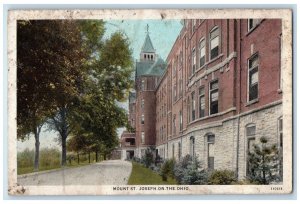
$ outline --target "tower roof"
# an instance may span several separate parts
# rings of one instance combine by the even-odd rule
[[[164,72],[166,68],[166,64],[164,60],[161,57],[157,56],[156,61],[146,61],[136,62],[136,77],[142,76],[161,76]]]
[[[153,46],[152,42],[148,33],[147,33],[143,46],[141,50],[142,53],[154,53],[155,51],[154,47]]]

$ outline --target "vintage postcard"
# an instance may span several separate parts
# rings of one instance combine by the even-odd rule
[[[90,195],[229,194],[287,194],[293,191],[292,158],[292,11],[287,9],[213,9],[125,10],[10,10],[8,17],[8,31],[9,133],[8,137],[9,163],[9,195]]]

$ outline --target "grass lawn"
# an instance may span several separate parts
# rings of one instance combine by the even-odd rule
[[[35,172],[33,167],[18,167],[17,170],[17,174],[19,175],[31,173]],[[72,164],[67,163],[66,167],[69,168],[83,166],[95,163],[95,162],[88,163],[88,161],[84,161],[86,162],[82,162],[78,164],[79,163],[73,162],[72,163]],[[40,166],[39,169],[38,173],[39,172],[40,172],[48,170],[60,169],[63,168],[59,165],[54,165],[56,166]]]
[[[132,162],[133,167],[132,168],[132,172],[129,179],[128,184],[129,185],[176,185],[176,181],[174,179],[170,178],[167,179],[167,181],[163,181],[160,175],[149,169],[135,162]]]

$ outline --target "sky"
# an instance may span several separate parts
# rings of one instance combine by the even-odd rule
[[[182,27],[180,20],[118,20],[110,20],[105,22],[105,27],[106,29],[105,33],[104,38],[109,38],[114,32],[119,31],[123,32],[128,38],[130,43],[130,47],[132,51],[132,55],[135,61],[139,59],[139,55],[145,39],[146,33],[147,23],[149,26],[149,34],[153,45],[156,50],[156,53],[162,57],[162,59],[166,59],[176,39],[179,34]],[[40,136],[40,148],[55,148],[60,149],[61,147],[57,144],[56,139],[58,134],[54,131],[49,131],[45,125],[42,129]],[[23,142],[19,141],[17,143],[17,151],[22,151],[27,148],[34,149],[34,143],[35,143],[33,135],[31,135],[28,140]],[[120,106],[128,110],[128,101],[123,103],[119,103]],[[118,130],[119,137],[125,129],[120,127]]]

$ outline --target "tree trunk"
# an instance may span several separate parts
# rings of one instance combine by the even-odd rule
[[[99,152],[95,151],[95,159],[97,163],[98,161],[98,153]]]
[[[104,154],[104,160],[106,160],[106,154]]]
[[[88,154],[89,164],[90,162],[90,151]]]
[[[39,139],[39,135],[36,131],[34,134],[36,135],[34,135],[35,137],[35,154],[34,167],[34,171],[38,171],[39,169],[39,148],[40,144]]]
[[[34,167],[34,171],[38,171],[39,169],[39,152],[40,142],[39,140],[40,132],[42,125],[36,127],[34,132],[35,142],[35,154]]]
[[[66,113],[67,111],[65,107],[63,107],[60,112],[61,116],[61,121],[62,119],[61,123],[62,125],[60,135],[61,133],[62,150],[62,155],[61,166],[65,166],[66,164],[66,159],[67,155],[66,157],[67,152],[66,147],[66,142],[68,134],[68,128]]]
[[[79,160],[79,152],[77,152],[77,159],[78,165],[80,161]]]

